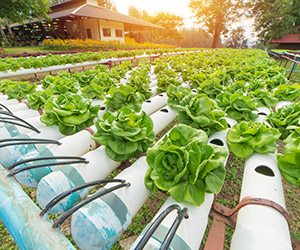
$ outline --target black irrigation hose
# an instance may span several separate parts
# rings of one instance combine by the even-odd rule
[[[13,120],[17,121],[18,119],[11,117],[0,117],[1,121],[2,119],[4,123],[5,121],[6,120]]]
[[[0,122],[8,123],[11,124],[22,127],[32,130],[38,133],[39,133],[41,132],[37,129],[33,127],[33,128],[30,126],[29,126],[15,122],[14,122],[7,120],[4,121],[0,120]]]
[[[16,170],[15,170],[7,175],[7,177],[11,177],[19,173],[27,170],[39,168],[49,166],[63,165],[74,164],[85,163],[85,164],[89,163],[88,161],[84,160],[79,160],[77,161],[56,162],[51,162],[40,164],[33,165],[27,166],[22,167]]]
[[[0,103],[0,107],[1,107],[5,109],[10,113],[12,114],[12,112],[4,105]]]
[[[60,145],[62,144],[58,141],[49,139],[40,139],[22,138],[9,138],[11,139],[0,140],[0,142],[11,141],[8,143],[0,144],[0,148],[6,147],[9,146],[21,145],[34,144],[55,144]]]
[[[40,133],[40,131],[32,125],[23,119],[19,117],[14,115],[11,113],[4,111],[0,111],[0,115],[1,114],[5,115],[10,116],[24,123],[33,130],[38,133]],[[23,127],[25,127],[24,124]],[[2,120],[1,122],[3,122]],[[17,125],[16,123],[15,125]]]
[[[166,209],[161,212],[161,213],[152,224],[148,229],[144,235],[137,245],[136,244],[135,250],[141,250],[143,249],[158,227],[168,214],[174,210],[177,210],[178,214],[180,211],[180,206],[176,204],[175,204],[168,206]]]
[[[109,180],[98,180],[85,183],[74,187],[58,195],[51,200],[45,207],[41,212],[40,214],[41,218],[43,216],[60,201],[67,196],[77,191],[85,188],[88,187],[96,185],[110,183],[114,182],[118,182],[125,183],[126,181],[127,180],[116,179],[113,179]]]
[[[26,159],[16,162],[7,167],[7,170],[10,170],[16,167],[16,166],[30,162],[38,161],[43,160],[54,160],[67,159],[80,160],[84,160],[86,159],[81,157],[75,156],[46,156],[48,157],[41,156],[43,157],[38,157]]]
[[[167,234],[164,239],[160,248],[160,250],[168,250],[171,243],[181,222],[182,222],[183,218],[188,218],[187,208],[186,207],[181,210],[176,218],[173,223]]]
[[[101,197],[113,191],[121,188],[127,186],[125,187],[129,187],[130,185],[130,183],[123,183],[113,187],[100,191],[89,197],[85,200],[75,206],[71,208],[60,216],[54,223],[52,226],[52,228],[56,228],[60,227],[63,222],[71,215],[82,207],[96,199]]]

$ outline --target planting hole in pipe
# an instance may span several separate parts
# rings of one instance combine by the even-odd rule
[[[227,122],[228,128],[231,128],[231,125],[228,123]]]
[[[218,139],[214,139],[210,141],[210,143],[216,145],[220,146],[224,146],[224,144],[222,140]]]
[[[159,96],[163,97],[164,95],[163,94],[159,94]]]
[[[261,165],[257,167],[256,166],[255,171],[258,173],[266,176],[273,177],[275,176],[274,172],[269,167],[262,165]]]
[[[151,103],[151,100],[147,100],[144,102]]]
[[[162,109],[159,111],[166,113],[170,112],[166,109]]]
[[[105,105],[104,107],[103,105],[100,109],[101,111],[102,109],[102,111],[106,109]]]
[[[192,92],[197,93],[197,90],[193,89]]]
[[[267,114],[263,112],[260,112],[256,114],[261,115],[267,116]]]

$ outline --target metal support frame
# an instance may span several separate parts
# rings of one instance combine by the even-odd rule
[[[231,209],[223,205],[216,202],[216,195],[215,199],[209,215],[211,217],[212,221],[209,231],[204,250],[224,250],[224,245],[225,233],[226,225],[232,227],[230,228],[235,228],[237,219],[237,214],[240,209],[245,206],[250,205],[259,205],[271,207],[275,209],[282,214],[287,221],[290,227],[290,222],[287,211],[280,205],[270,200],[266,199],[251,197],[245,197],[235,208]],[[293,238],[291,239],[293,250],[300,250],[300,242]]]

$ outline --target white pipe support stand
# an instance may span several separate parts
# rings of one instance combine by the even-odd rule
[[[291,241],[288,223],[283,215],[277,210],[268,206],[250,204],[241,208],[238,214],[236,227],[231,244],[231,250],[261,250],[265,249],[280,250],[292,250]],[[246,161],[245,166],[240,200],[242,200],[246,197],[250,197],[267,199],[276,203],[285,209],[285,204],[284,195],[280,172],[277,166],[276,154],[261,154],[255,153]]]

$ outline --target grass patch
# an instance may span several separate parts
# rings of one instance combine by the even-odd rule
[[[46,50],[44,47],[40,46],[26,46],[24,47],[12,47],[2,48],[5,50],[5,54],[18,54],[26,52],[27,53],[45,52],[50,52],[55,50]]]

